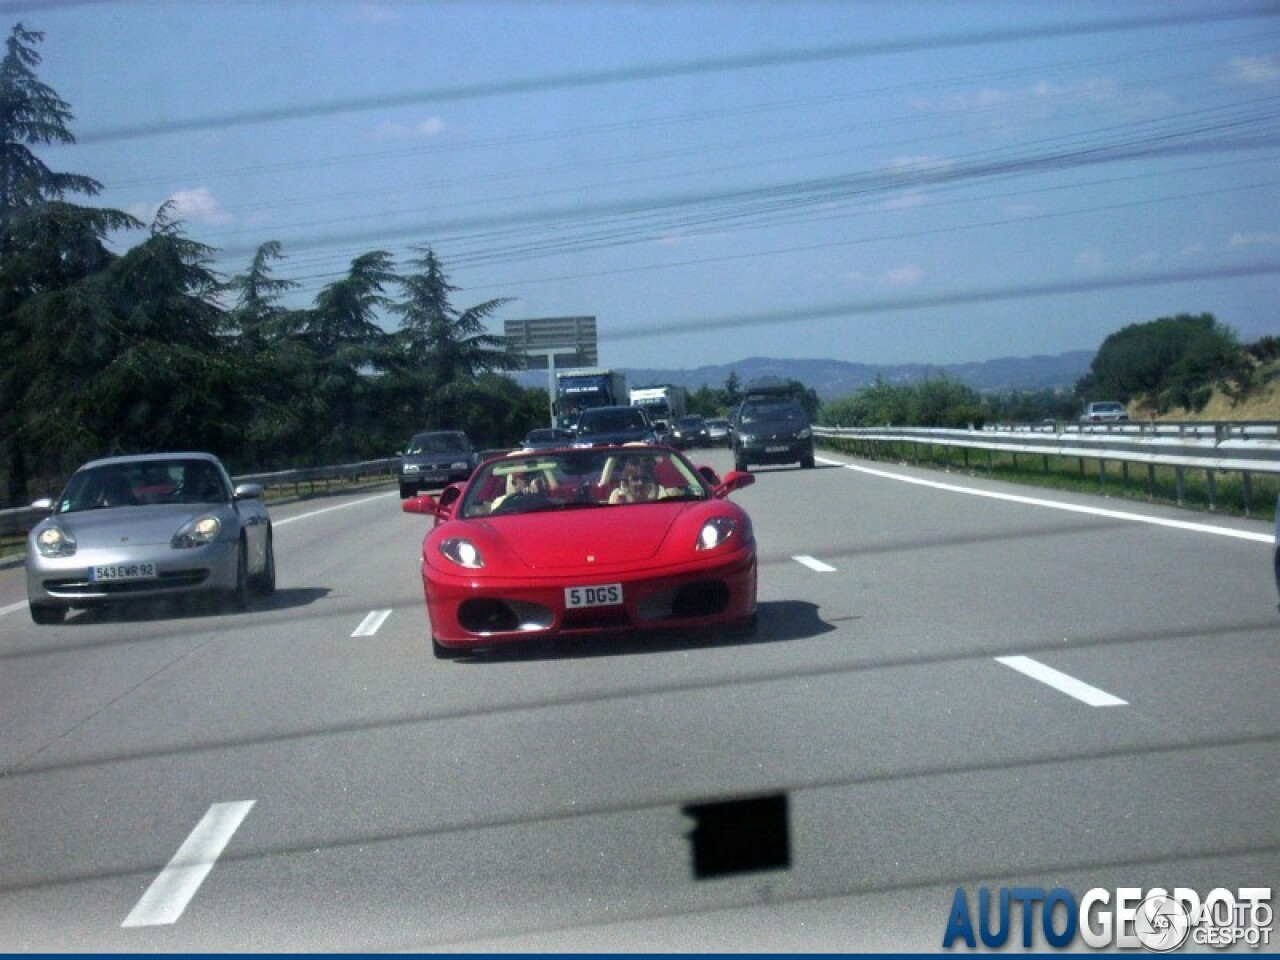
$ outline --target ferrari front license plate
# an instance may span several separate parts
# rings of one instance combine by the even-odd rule
[[[619,583],[605,585],[570,587],[565,589],[565,604],[567,608],[573,609],[591,607],[618,605],[623,602],[623,586]]]
[[[93,582],[131,580],[152,579],[156,577],[155,565],[151,563],[135,563],[133,564],[117,564],[96,566],[89,568],[89,580]]]

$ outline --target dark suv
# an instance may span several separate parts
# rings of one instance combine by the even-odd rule
[[[739,407],[734,417],[732,435],[735,469],[746,471],[751,464],[781,464],[797,462],[805,469],[813,468],[815,464],[813,433],[808,415],[799,401],[791,397],[764,396],[760,397],[748,397]]]
[[[628,406],[608,406],[585,409],[581,414],[578,421],[574,446],[579,447],[602,446],[627,442],[653,443],[658,442],[655,430],[644,411],[640,407]]]
[[[428,431],[415,434],[400,454],[399,473],[399,490],[401,499],[406,499],[425,489],[441,489],[450,483],[467,480],[479,462],[479,455],[463,431]]]

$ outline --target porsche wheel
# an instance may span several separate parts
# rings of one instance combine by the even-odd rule
[[[247,547],[245,541],[240,539],[236,553],[236,562],[235,583],[229,595],[229,601],[232,608],[239,611],[247,610],[249,595],[249,579],[247,567]]]
[[[276,587],[276,568],[272,533],[268,530],[265,547],[265,552],[263,569],[256,579],[255,586],[258,593],[263,596],[269,596],[275,593]]]

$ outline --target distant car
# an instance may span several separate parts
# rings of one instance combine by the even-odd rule
[[[705,419],[700,415],[689,415],[675,420],[667,441],[682,449],[707,446],[709,442]]]
[[[746,470],[753,464],[782,464],[798,462],[805,470],[815,467],[814,441],[810,420],[803,406],[796,399],[770,396],[744,400],[737,410],[733,424],[732,441],[735,469]]]
[[[538,428],[530,431],[525,437],[521,445],[522,449],[545,449],[570,446],[574,438],[574,433],[570,430],[558,428]]]
[[[577,422],[574,444],[579,447],[598,446],[629,442],[644,443],[655,443],[659,436],[642,408],[631,406],[607,406],[591,408],[582,411]]]
[[[757,597],[756,545],[749,516],[727,496],[755,480],[749,474],[731,473],[721,481],[709,468],[696,468],[679,452],[666,446],[618,446],[522,452],[484,462],[466,484],[452,485],[437,498],[426,494],[404,501],[403,511],[435,516],[435,524],[422,543],[421,573],[435,656],[448,659],[473,649],[565,635],[588,635],[614,631],[686,628],[751,628],[755,621]]]
[[[1110,422],[1125,421],[1129,419],[1127,409],[1122,403],[1111,401],[1098,401],[1088,403],[1080,417],[1080,422]]]
[[[248,483],[234,486],[221,460],[208,453],[183,452],[114,457],[89,462],[78,468],[56,500],[38,500],[33,506],[50,512],[28,535],[26,564],[27,596],[32,619],[38,624],[59,624],[69,610],[135,599],[190,593],[224,594],[237,609],[246,607],[250,589],[267,595],[275,591],[276,575],[272,526],[260,485]]]
[[[398,473],[400,498],[405,500],[423,490],[443,488],[449,484],[467,479],[480,461],[479,452],[474,449],[466,433],[461,431],[426,431],[414,435],[401,453]]]
[[[705,420],[709,446],[715,446],[723,445],[727,446],[731,445],[731,424],[727,419],[719,418]]]

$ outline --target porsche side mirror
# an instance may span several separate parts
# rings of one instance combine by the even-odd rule
[[[264,496],[264,489],[261,484],[253,483],[243,483],[236,486],[233,493],[233,500],[261,500]]]

